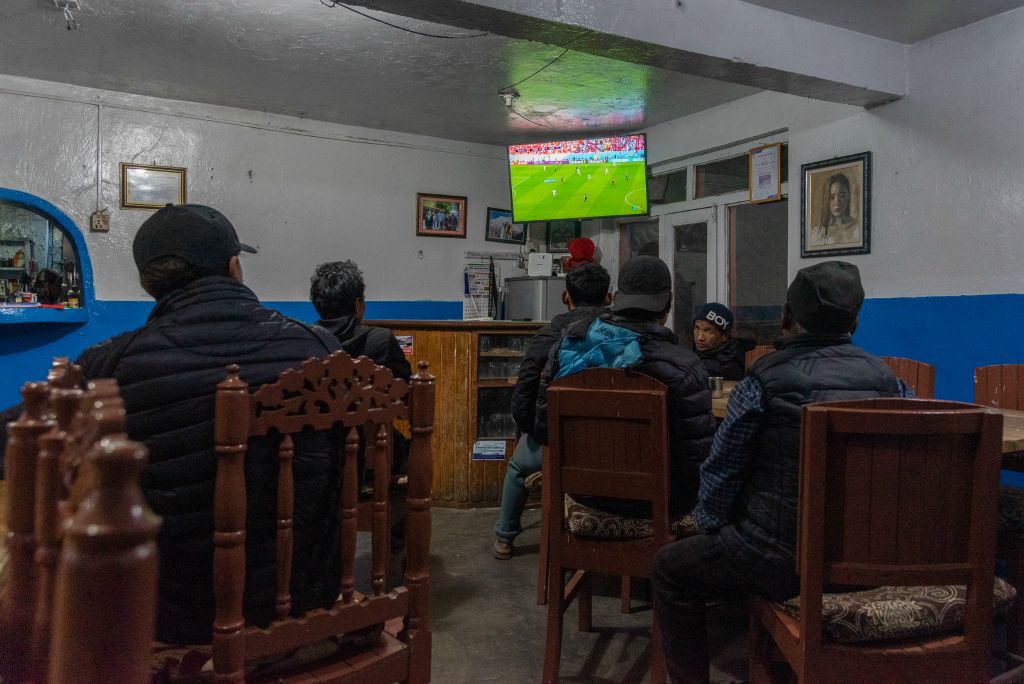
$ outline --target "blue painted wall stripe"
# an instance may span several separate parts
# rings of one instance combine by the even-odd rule
[[[973,367],[998,363],[1024,363],[1024,318],[1018,313],[1024,311],[1024,294],[952,297],[867,299],[862,310],[855,342],[874,354],[902,356],[930,363],[936,367],[936,397],[952,400],[973,401]],[[86,347],[118,333],[142,325],[152,308],[152,302],[98,301],[92,305],[88,324],[32,324],[0,326],[0,405],[7,405],[17,400],[17,390],[23,382],[44,377],[51,358],[58,355],[75,357]],[[461,300],[449,301],[388,301],[367,303],[367,319],[455,320],[461,318]],[[293,318],[311,322],[317,319],[313,306],[306,301],[266,302]]]
[[[11,405],[19,400],[19,389],[23,383],[44,378],[53,356],[77,357],[85,348],[125,331],[139,327],[145,323],[153,307],[153,301],[94,301],[89,309],[89,320],[85,323],[25,323],[0,326],[0,407]],[[389,301],[367,302],[367,319],[428,320],[461,320],[461,300],[455,301]],[[311,303],[305,301],[271,302],[264,303],[290,317],[307,322],[315,322],[319,318]]]

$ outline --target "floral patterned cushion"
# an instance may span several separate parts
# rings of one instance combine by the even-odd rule
[[[863,591],[827,594],[823,595],[822,615],[826,637],[837,642],[861,642],[918,637],[954,632],[962,627],[967,593],[964,585],[943,585],[939,586],[885,586]],[[1000,578],[996,578],[993,595],[994,615],[1006,613],[1016,595],[1014,588]],[[800,612],[800,599],[796,597],[780,604],[786,613],[797,619]]]
[[[653,536],[653,520],[645,518],[627,518],[589,507],[574,500],[567,495],[565,515],[570,533],[582,537],[600,539],[638,539]],[[671,522],[670,531],[679,536],[687,536],[699,533],[700,529],[692,514],[688,513]]]
[[[1024,489],[1014,487],[1002,486],[1000,490],[999,511],[999,531],[1004,532],[1024,532]]]

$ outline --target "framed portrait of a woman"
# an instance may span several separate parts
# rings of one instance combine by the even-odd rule
[[[857,154],[801,165],[801,258],[870,253],[870,234],[871,212],[870,200],[871,152]]]

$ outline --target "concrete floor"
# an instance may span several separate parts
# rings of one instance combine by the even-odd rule
[[[440,683],[472,683],[535,684],[540,681],[546,634],[546,606],[536,605],[536,590],[540,509],[527,510],[523,518],[524,532],[517,540],[515,556],[504,562],[492,558],[490,548],[497,508],[459,510],[434,507],[431,547],[431,619],[433,631],[433,681]],[[563,682],[647,682],[651,615],[648,589],[635,586],[632,613],[623,615],[619,610],[618,578],[595,583],[593,633],[577,632],[575,604],[566,612],[560,675]],[[737,682],[746,678],[745,603],[724,605],[711,613],[713,660],[712,679],[716,682]]]

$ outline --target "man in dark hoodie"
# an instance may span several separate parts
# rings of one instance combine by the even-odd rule
[[[712,413],[707,373],[696,354],[679,346],[677,336],[663,325],[671,308],[672,282],[668,266],[656,256],[636,256],[621,267],[611,312],[590,322],[580,321],[568,327],[559,345],[553,350],[541,379],[536,412],[534,436],[541,443],[547,443],[547,421],[546,390],[553,380],[590,368],[632,368],[666,384],[670,461],[670,505],[675,513],[688,513],[695,503],[698,485],[698,470],[708,453],[716,426]],[[650,504],[611,499],[603,500],[590,499],[587,505],[626,517],[650,517]]]
[[[747,338],[736,338],[731,335],[734,322],[733,312],[725,305],[715,302],[709,302],[700,307],[694,316],[692,334],[694,342],[694,350],[700,358],[710,376],[722,377],[726,380],[737,381],[743,379],[745,363],[745,353],[755,346],[755,342]]]
[[[528,495],[525,479],[541,471],[541,446],[533,436],[536,403],[541,371],[547,361],[551,348],[557,343],[566,327],[577,322],[587,323],[608,310],[610,276],[603,267],[595,263],[587,263],[574,268],[566,275],[566,289],[561,298],[569,310],[554,317],[550,323],[538,331],[530,341],[521,364],[512,397],[512,412],[518,428],[523,433],[509,462],[503,488],[500,516],[495,526],[496,537],[492,543],[492,555],[501,561],[512,557],[514,540],[521,530],[521,518]]]
[[[350,260],[320,264],[311,278],[310,298],[320,317],[318,324],[336,336],[344,351],[353,357],[364,355],[392,371],[393,376],[408,381],[411,376],[411,368],[398,342],[388,329],[379,327],[363,325],[362,320],[365,310],[365,284],[362,273],[356,264]]]

